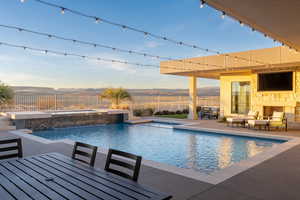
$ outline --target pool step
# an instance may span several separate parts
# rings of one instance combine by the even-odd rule
[[[148,123],[153,121],[154,120],[144,119],[138,119],[134,120],[128,120],[124,122],[130,124],[135,124]]]

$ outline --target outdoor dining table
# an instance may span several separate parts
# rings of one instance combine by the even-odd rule
[[[4,161],[0,162],[0,200],[7,200],[67,200],[65,199],[74,200],[166,200],[171,199],[171,196],[162,193],[133,181],[117,177],[103,170],[86,166],[75,161],[70,158],[58,153],[51,153],[33,156],[15,160]]]

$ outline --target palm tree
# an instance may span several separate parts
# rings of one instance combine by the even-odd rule
[[[121,102],[127,100],[131,101],[132,99],[132,98],[129,92],[122,88],[108,88],[103,91],[103,92],[100,96],[100,98],[107,99],[111,101],[112,106],[115,106],[117,109],[119,106]]]
[[[0,82],[0,105],[8,103],[13,99],[14,93],[11,87],[8,86],[3,83]]]

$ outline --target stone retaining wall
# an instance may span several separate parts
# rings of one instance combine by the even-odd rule
[[[33,130],[43,130],[53,128],[60,128],[74,126],[78,126],[93,125],[102,124],[121,123],[125,120],[127,119],[127,114],[118,114],[96,113],[89,113],[89,114],[55,115],[51,115],[53,116],[49,118],[27,119],[19,120],[15,120],[14,122],[17,128],[18,129],[22,129],[24,128]]]

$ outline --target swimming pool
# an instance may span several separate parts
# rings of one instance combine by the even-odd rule
[[[172,128],[172,124],[164,123],[149,123],[133,125],[123,123],[117,124],[81,127],[61,128],[43,131],[37,131],[32,134],[38,136],[51,140],[68,139],[83,142],[105,148],[113,148],[129,152],[140,155],[145,159],[164,163],[178,167],[191,169],[208,174],[227,167],[233,164],[254,156],[274,146],[286,142],[282,140],[264,139],[260,138],[229,135],[199,131],[180,130]]]

